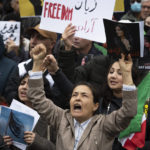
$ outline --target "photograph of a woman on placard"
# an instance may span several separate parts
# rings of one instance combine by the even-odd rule
[[[127,28],[123,24],[119,24],[115,26],[115,32],[116,36],[114,36],[114,39],[115,47],[120,49],[120,52],[125,54],[126,56],[132,49],[133,41],[131,35],[129,33]]]
[[[114,21],[112,20],[104,19],[104,24],[106,36],[106,40],[108,52],[109,55],[116,58],[120,58],[122,56],[119,54],[123,53],[127,56],[130,53],[132,57],[136,58],[140,56],[140,47],[141,49],[143,43],[140,41],[142,41],[142,37],[140,35],[140,31],[142,30],[139,23],[126,23]],[[144,44],[143,46],[144,47]]]

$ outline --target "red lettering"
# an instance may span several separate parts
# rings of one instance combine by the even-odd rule
[[[70,20],[72,20],[73,8],[70,10],[67,6],[67,9],[63,4],[62,9],[61,20],[65,20],[63,19],[68,20],[72,21]]]
[[[91,32],[91,34],[94,30],[95,24],[97,19],[98,21],[98,18],[92,18],[90,21],[86,20],[84,24],[84,25],[77,26],[77,31],[84,31],[82,32],[87,33]]]
[[[91,32],[93,32],[95,24],[95,21],[99,19],[98,18],[95,18],[91,19],[91,22],[94,22],[92,23],[92,27]]]
[[[54,2],[53,7],[52,18],[56,19],[55,18],[55,12],[57,4],[55,3]]]
[[[44,18],[46,15],[46,11],[49,9],[47,8],[48,2],[45,3],[44,14]]]
[[[67,19],[71,21],[72,20],[73,8],[70,10],[69,10],[68,14],[69,12],[68,16],[71,16]]]
[[[61,16],[61,20],[64,20],[64,18],[66,14],[65,15],[66,11],[65,13],[65,7],[66,6],[62,5],[62,11]]]
[[[51,9],[53,5],[51,2],[49,5],[48,17],[50,17],[51,18],[52,16],[51,13],[52,15],[51,10]]]
[[[56,4],[58,3],[53,3],[45,2],[44,15],[44,17],[52,18],[54,19],[69,20],[71,21],[72,20],[73,12],[73,7],[71,10],[70,8],[65,6],[66,5]]]
[[[56,16],[57,19],[60,19],[59,15],[58,17],[60,9],[61,5],[62,4],[58,4]]]

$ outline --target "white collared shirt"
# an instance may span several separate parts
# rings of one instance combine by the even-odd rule
[[[91,117],[90,119],[82,123],[81,124],[74,119],[74,123],[75,133],[75,139],[74,150],[77,150],[77,147],[80,139],[84,131],[91,120]]]

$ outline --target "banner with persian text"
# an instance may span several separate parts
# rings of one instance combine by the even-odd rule
[[[65,28],[70,22],[74,25],[75,25],[77,30],[75,36],[81,37],[82,38],[104,43],[106,40],[103,22],[103,18],[110,19],[112,19],[113,12],[116,0],[54,0],[48,1],[50,0],[44,0],[41,19],[40,28],[43,29],[59,33],[63,33],[63,32]]]

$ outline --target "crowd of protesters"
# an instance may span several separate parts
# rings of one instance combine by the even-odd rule
[[[39,28],[40,21],[40,17],[21,18],[19,10],[19,0],[0,0],[0,21],[21,21],[20,44],[18,47],[13,40],[9,39],[5,44],[0,34],[0,105],[10,106],[13,99],[15,99],[35,110],[40,114],[40,118],[36,126],[33,131],[24,131],[24,140],[28,146],[26,149],[31,150],[107,150],[124,150],[118,139],[119,133],[128,127],[129,123],[133,119],[137,112],[137,87],[149,71],[138,71],[138,60],[132,59],[130,54],[122,51],[121,58],[115,59],[110,56],[107,52],[107,47],[105,43],[99,43],[74,36],[76,29],[70,22],[61,35],[50,31],[43,30]],[[122,20],[128,20],[132,22],[139,21],[144,21],[145,43],[144,57],[150,56],[150,0],[125,0],[125,13],[113,13],[113,19],[117,21]],[[13,139],[8,135],[0,135],[0,150],[20,150],[13,145]],[[144,148],[137,150],[150,150],[150,135],[146,134]],[[147,123],[146,133],[150,132],[150,124]],[[150,114],[150,104],[147,112]],[[130,42],[130,49],[132,46],[132,42]]]

